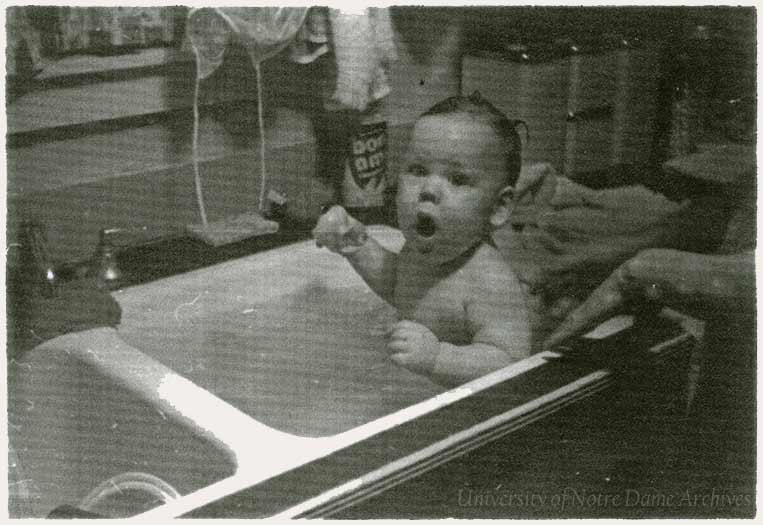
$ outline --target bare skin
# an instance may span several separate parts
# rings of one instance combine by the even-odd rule
[[[407,242],[399,255],[387,250],[365,234],[363,226],[337,205],[322,216],[313,233],[317,243],[345,256],[373,290],[399,310],[402,320],[390,328],[387,348],[393,361],[446,385],[459,384],[508,365],[530,355],[529,327],[520,283],[497,250],[487,241],[489,228],[502,226],[510,216],[511,188],[504,186],[502,144],[489,126],[458,115],[424,117],[417,122],[404,173],[400,174],[398,194],[398,219]]]
[[[727,255],[708,255],[665,249],[649,249],[641,252],[621,266],[592,293],[583,303],[570,313],[545,342],[545,348],[553,348],[569,338],[584,333],[602,321],[614,315],[625,312],[634,301],[651,300],[663,305],[704,319],[715,312],[725,312],[737,310],[754,311],[756,297],[754,252]]]

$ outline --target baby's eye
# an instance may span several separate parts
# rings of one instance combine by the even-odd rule
[[[448,179],[451,184],[455,186],[463,186],[468,184],[469,180],[468,176],[463,173],[459,172],[453,172],[448,175]]]
[[[423,165],[419,164],[410,164],[407,169],[407,173],[415,176],[420,177],[426,176],[426,170]]]

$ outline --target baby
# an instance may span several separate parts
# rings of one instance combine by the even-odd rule
[[[398,224],[405,237],[405,243],[399,255],[387,250],[366,234],[364,226],[339,206],[334,206],[320,218],[313,232],[316,243],[344,256],[374,291],[398,309],[402,321],[391,326],[387,347],[392,359],[401,365],[447,385],[458,384],[478,377],[529,356],[530,350],[530,331],[519,281],[492,242],[491,231],[507,223],[511,212],[513,187],[519,175],[521,160],[521,143],[514,124],[490,103],[476,94],[469,97],[451,97],[435,105],[417,120],[402,173],[398,180],[397,204]]]

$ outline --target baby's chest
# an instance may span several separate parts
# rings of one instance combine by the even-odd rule
[[[437,335],[440,340],[458,344],[463,344],[471,342],[472,334],[468,324],[465,305],[467,299],[462,288],[456,280],[448,279],[437,282],[429,282],[424,276],[411,274],[398,280],[395,292],[395,302],[402,318],[414,321],[424,325]]]

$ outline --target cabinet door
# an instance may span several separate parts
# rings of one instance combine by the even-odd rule
[[[634,50],[620,50],[616,52],[617,68],[618,74],[616,96],[614,102],[614,125],[612,159],[612,163],[640,163],[652,160],[657,122],[658,102],[657,98],[659,75],[659,62],[656,50],[647,48]]]
[[[594,54],[577,54],[568,58],[539,63],[519,63],[507,60],[469,56],[463,58],[461,93],[467,96],[477,90],[511,118],[523,119],[529,127],[529,140],[524,143],[523,158],[524,163],[550,162],[559,170],[569,174],[599,170],[615,164],[648,162],[652,155],[657,113],[657,52],[649,48],[616,50]]]
[[[461,93],[468,96],[476,90],[512,119],[521,119],[527,123],[529,139],[523,142],[523,163],[550,162],[561,170],[564,161],[565,119],[567,104],[567,85],[568,63],[566,59],[542,63],[528,64],[488,58],[466,56],[463,60]],[[524,140],[525,136],[520,127],[520,134]]]
[[[565,118],[567,122],[565,148],[564,173],[571,174],[599,169],[609,166],[613,157],[614,103],[617,82],[617,67],[616,54],[612,52],[597,54],[583,54],[570,56],[569,63],[568,104]]]

